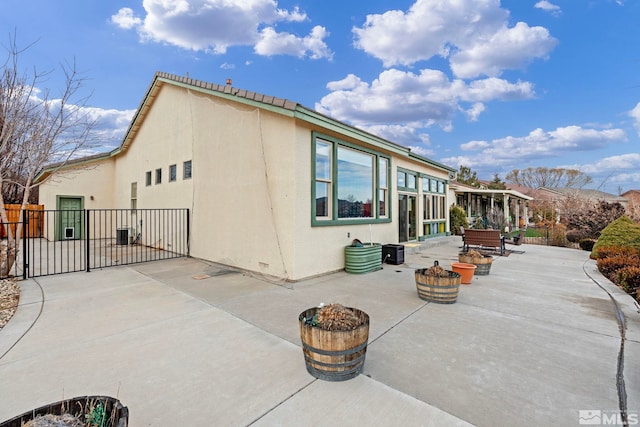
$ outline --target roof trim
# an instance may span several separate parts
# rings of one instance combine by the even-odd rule
[[[125,151],[132,142],[145,117],[146,113],[151,107],[161,88],[165,83],[235,102],[266,110],[289,117],[345,135],[376,147],[447,172],[451,175],[456,169],[411,152],[411,149],[334,119],[289,100],[240,89],[233,87],[229,84],[221,85],[162,72],[156,72],[127,130],[120,146],[109,152],[78,159],[72,162],[48,166],[38,173],[36,182],[45,179],[51,173],[58,169],[88,161],[92,161],[116,156]]]

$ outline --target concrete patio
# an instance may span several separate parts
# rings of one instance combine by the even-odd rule
[[[0,422],[53,401],[81,395],[106,395],[117,397],[130,409],[130,426],[361,426],[580,426],[580,411],[599,411],[605,421],[617,416],[621,400],[634,420],[640,410],[640,315],[633,299],[601,276],[586,252],[563,248],[529,245],[508,248],[526,251],[495,259],[489,276],[475,276],[471,285],[462,285],[457,303],[450,305],[431,304],[417,297],[413,270],[430,266],[437,259],[445,268],[457,259],[460,237],[446,237],[406,249],[404,265],[385,265],[382,270],[357,276],[340,272],[295,283],[275,283],[195,259],[184,258],[31,279],[20,283],[22,291],[20,307],[8,325],[0,331]],[[365,310],[371,317],[370,339],[363,374],[342,383],[316,380],[306,372],[296,318],[305,309],[323,303],[337,302]],[[616,306],[624,316],[624,328],[620,329]],[[625,347],[621,356],[621,330]]]

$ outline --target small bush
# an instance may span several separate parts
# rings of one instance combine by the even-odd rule
[[[630,294],[635,294],[640,288],[640,267],[634,266],[628,266],[618,270],[616,279],[616,283],[625,291]]]
[[[578,243],[582,240],[586,239],[589,237],[585,231],[581,230],[573,229],[567,231],[566,236],[567,240],[572,243]]]
[[[608,246],[625,246],[640,250],[640,224],[633,222],[628,216],[622,216],[611,223],[602,231],[596,243],[593,248],[591,256],[592,259],[598,259],[598,253],[601,247]]]
[[[627,255],[615,255],[604,258],[599,258],[597,261],[598,270],[606,277],[613,282],[617,284],[617,271],[627,267],[637,267],[640,263],[640,259],[637,255],[633,256]]]
[[[581,249],[587,251],[592,251],[594,244],[595,246],[596,241],[595,239],[585,238],[583,238],[578,242]]]
[[[551,245],[554,246],[566,247],[567,245],[566,231],[566,227],[561,224],[557,224],[551,231]]]
[[[640,256],[640,252],[636,249],[631,247],[625,246],[617,246],[601,246],[598,251],[598,258],[607,258],[615,256],[627,256],[636,257]]]
[[[469,228],[468,219],[467,221],[466,213],[460,206],[452,205],[449,212],[450,216],[450,226],[453,234],[458,235],[460,234],[460,227]]]

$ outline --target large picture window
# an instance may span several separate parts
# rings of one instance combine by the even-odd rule
[[[371,218],[375,212],[372,211],[374,182],[374,155],[364,153],[351,149],[338,146],[337,151],[337,187],[338,209],[338,218]]]
[[[329,138],[314,137],[313,152],[313,183],[312,187],[313,195],[313,225],[360,222],[374,222],[378,220],[388,221],[389,185],[388,181],[390,162],[389,158],[368,150]]]

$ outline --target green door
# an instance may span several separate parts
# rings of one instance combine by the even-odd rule
[[[69,240],[80,239],[82,236],[82,231],[83,215],[82,206],[83,202],[81,197],[60,197],[58,201],[59,217],[60,218],[58,230],[57,232],[58,240]]]

